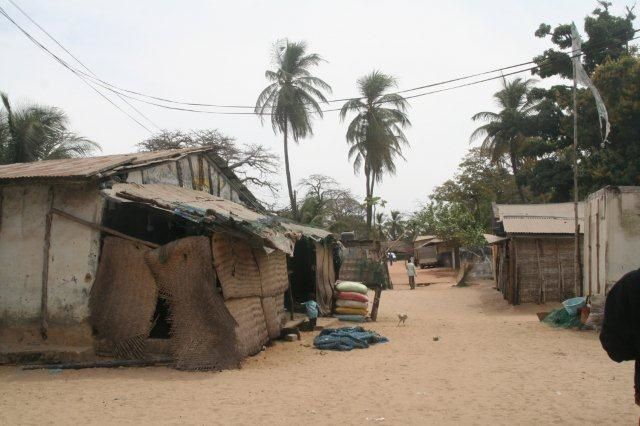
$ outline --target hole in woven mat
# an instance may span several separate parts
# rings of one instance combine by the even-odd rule
[[[164,299],[159,296],[157,300],[156,309],[154,315],[154,325],[149,335],[150,338],[165,339],[169,339],[171,330],[171,324],[168,319],[169,317],[169,303]]]

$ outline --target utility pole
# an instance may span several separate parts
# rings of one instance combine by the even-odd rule
[[[578,122],[577,99],[577,74],[575,62],[573,63],[573,108],[574,112],[573,117],[573,182],[574,204],[574,253],[575,257],[574,262],[574,294],[577,296],[581,295],[582,289],[580,277],[581,273],[580,268],[580,249],[579,244],[580,240],[579,236],[578,205],[579,200],[578,187],[578,163],[577,159],[578,149]]]

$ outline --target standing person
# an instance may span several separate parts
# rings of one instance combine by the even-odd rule
[[[625,275],[609,290],[605,304],[603,324],[600,336],[601,344],[612,360],[618,362],[635,360],[635,375],[634,379],[635,397],[635,403],[640,406],[640,269]]]
[[[387,258],[390,265],[391,266],[393,265],[394,257],[393,252],[389,251],[388,253],[387,251]]]
[[[408,276],[409,280],[409,283],[411,290],[415,290],[415,281],[416,269],[414,264],[413,263],[413,257],[411,257],[407,263],[406,266]]]

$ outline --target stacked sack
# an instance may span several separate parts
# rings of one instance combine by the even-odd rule
[[[336,292],[335,317],[345,321],[364,322],[366,318],[369,300],[367,296],[368,289],[363,283],[348,281],[339,281],[335,287]]]

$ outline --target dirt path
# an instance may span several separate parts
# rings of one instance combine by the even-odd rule
[[[347,353],[321,352],[311,348],[312,334],[304,333],[302,342],[280,343],[246,362],[241,370],[218,373],[186,373],[163,368],[67,371],[56,373],[41,371],[26,372],[13,367],[0,367],[0,424],[105,424],[388,424],[636,424],[640,411],[633,404],[632,363],[617,365],[605,356],[594,333],[552,329],[539,323],[535,315],[539,306],[509,307],[487,282],[465,288],[454,288],[446,281],[447,271],[421,271],[420,280],[442,282],[408,291],[402,263],[392,267],[396,289],[383,293],[379,322],[368,326],[391,339],[390,343]],[[410,315],[405,327],[396,327],[398,311]]]

